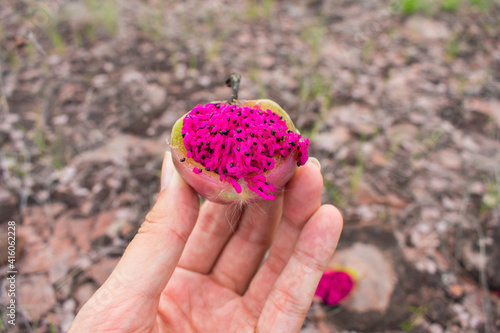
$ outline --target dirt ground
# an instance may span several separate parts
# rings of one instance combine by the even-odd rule
[[[319,159],[325,181],[322,201],[336,205],[343,213],[346,228],[332,265],[352,266],[358,273],[358,286],[351,298],[335,307],[312,308],[302,332],[500,332],[500,138],[500,4],[494,0],[389,1],[253,0],[238,1],[82,0],[4,1],[0,7],[0,205],[1,249],[0,332],[66,332],[78,310],[108,276],[154,202],[159,189],[159,173],[167,139],[175,120],[198,104],[228,98],[231,92],[223,83],[232,71],[242,74],[240,99],[271,98],[287,110],[298,128],[311,140],[310,155]],[[8,284],[7,231],[8,221],[16,222],[17,326],[7,324]]]

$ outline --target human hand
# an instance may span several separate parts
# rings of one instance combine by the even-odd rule
[[[68,332],[299,332],[313,298],[315,290],[327,263],[335,250],[342,228],[342,218],[338,210],[330,205],[321,205],[322,177],[318,167],[311,162],[300,167],[283,192],[273,200],[237,207],[206,202],[200,207],[198,195],[180,177],[174,169],[170,154],[166,152],[162,169],[162,189],[154,206],[109,278],[82,308]],[[262,264],[262,260],[271,245],[270,252]]]

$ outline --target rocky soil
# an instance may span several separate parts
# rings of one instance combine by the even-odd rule
[[[323,202],[336,204],[343,213],[346,228],[331,267],[343,266],[356,270],[359,282],[349,298],[335,308],[313,304],[302,332],[500,332],[500,46],[500,5],[494,1],[445,0],[416,6],[414,1],[320,1],[316,0],[208,1],[111,0],[43,1],[21,0],[4,3],[0,11],[0,220],[1,329],[10,332],[66,332],[77,311],[109,275],[155,199],[159,185],[159,169],[174,120],[199,103],[229,97],[230,91],[223,84],[229,73],[238,71],[243,77],[239,98],[271,97],[287,110],[300,130],[311,139],[310,155],[319,158],[325,180]],[[9,220],[16,221],[18,326],[11,328],[6,324],[7,249],[5,231]]]

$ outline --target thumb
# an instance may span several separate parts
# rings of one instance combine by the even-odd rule
[[[118,280],[120,285],[130,292],[136,292],[142,295],[148,295],[159,298],[162,291],[165,287],[175,268],[183,251],[188,238],[192,231],[198,217],[200,202],[197,194],[190,186],[186,184],[175,170],[170,152],[166,152],[162,168],[162,189],[153,208],[147,215],[137,234],[127,248],[109,280]]]

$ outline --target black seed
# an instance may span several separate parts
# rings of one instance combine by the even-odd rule
[[[245,126],[248,127],[249,127],[249,123],[245,123]]]
[[[197,109],[196,114],[199,114],[199,111]]]
[[[290,130],[288,130],[287,133],[292,133],[292,131]]]
[[[182,137],[184,138],[186,134],[184,133],[182,133]]]
[[[237,133],[241,133],[243,131],[239,128],[237,128],[236,131]]]
[[[201,157],[202,160],[205,159],[206,155],[205,157],[205,154],[202,154]]]
[[[297,166],[299,166],[300,168],[301,164],[300,162],[299,162],[297,162]]]
[[[227,121],[229,122],[230,121],[230,117],[227,117]]]
[[[185,158],[181,158],[180,161],[180,162],[184,162],[185,160]]]
[[[253,145],[257,145],[257,141],[256,143],[254,140]]]
[[[240,147],[238,145],[236,148],[237,151],[240,151]]]
[[[283,116],[280,116],[281,121],[283,118]]]
[[[216,103],[215,106],[216,108],[220,108],[220,104],[218,103]]]
[[[219,133],[221,135],[223,135],[224,131],[220,130]]]
[[[265,172],[268,170],[265,168],[262,170]]]
[[[250,134],[251,137],[254,137],[254,133],[252,131]]]
[[[271,123],[275,123],[275,120],[273,119],[270,120]]]
[[[288,151],[291,152],[291,148],[288,148]]]
[[[233,124],[236,124],[237,122],[237,120],[233,120]]]
[[[294,146],[296,145],[295,142],[290,142],[291,145]]]
[[[270,185],[270,183],[269,182],[265,182],[265,185]]]
[[[280,128],[278,128],[279,131],[283,131],[282,130],[281,126]]]
[[[263,190],[260,186],[259,189],[258,187],[259,191],[263,192]]]
[[[299,157],[303,155],[302,154],[300,151],[298,154]]]
[[[200,174],[202,171],[202,169],[200,168],[198,170]]]
[[[239,137],[238,137],[235,139],[239,142],[240,142],[244,141]]]
[[[222,149],[226,148],[225,147],[225,144],[222,144]]]
[[[210,168],[208,167],[205,168],[206,171],[210,171]]]
[[[261,115],[264,114],[260,111],[258,112],[260,116]]]
[[[253,110],[249,110],[251,111],[249,112],[253,114]]]
[[[231,169],[234,165],[233,163],[230,163],[230,164]]]
[[[273,128],[273,130],[271,130],[271,134],[274,135],[276,134],[276,132]]]
[[[249,156],[250,155],[248,151],[244,153],[246,155],[244,156]]]
[[[186,119],[190,119],[190,118],[189,114],[187,117],[186,115]]]
[[[226,169],[224,169],[224,173],[227,173],[229,171]]]
[[[279,143],[280,142],[280,138],[276,138],[276,143]]]
[[[267,164],[269,167],[271,164],[271,162],[268,161]]]
[[[237,115],[238,113],[238,116],[241,116],[241,111],[238,111]]]

